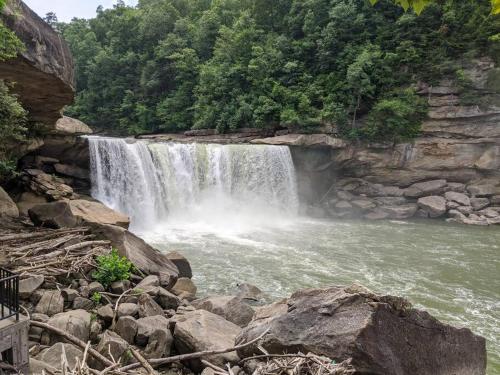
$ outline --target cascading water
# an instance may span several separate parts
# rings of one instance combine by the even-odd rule
[[[254,224],[261,220],[273,220],[276,216],[297,215],[298,203],[295,172],[289,148],[284,146],[159,143],[111,138],[89,137],[91,165],[92,195],[112,208],[127,214],[131,217],[132,229],[138,231],[150,230],[169,220],[202,221],[210,225]]]

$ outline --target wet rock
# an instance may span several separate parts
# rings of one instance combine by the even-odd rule
[[[388,218],[395,219],[405,219],[413,217],[417,211],[418,207],[416,204],[404,204],[406,205],[394,206],[383,206],[378,209],[388,214]]]
[[[192,304],[196,309],[202,309],[224,317],[227,320],[241,327],[245,326],[251,321],[254,314],[253,308],[247,304],[243,302],[240,298],[232,296],[212,296],[193,301]]]
[[[148,294],[141,294],[138,299],[138,312],[140,317],[142,318],[146,317],[159,315],[163,316],[164,315],[162,307],[155,302]]]
[[[69,228],[77,226],[77,220],[71,211],[68,202],[64,201],[58,201],[34,206],[28,210],[29,216],[35,225],[53,228]]]
[[[193,283],[191,279],[187,278],[179,278],[176,283],[172,288],[172,292],[181,298],[185,298],[189,300],[194,299],[196,295],[197,289],[196,285]]]
[[[137,320],[137,334],[135,338],[136,345],[143,346],[147,345],[149,338],[156,330],[160,330],[169,331],[169,320],[163,316],[159,315],[142,318]]]
[[[127,257],[133,264],[137,268],[146,275],[157,275],[160,280],[160,284],[167,289],[174,285],[178,276],[178,271],[176,266],[162,253],[148,245],[144,241],[128,231],[126,229],[111,225],[92,225],[93,233],[101,238],[112,241],[112,246],[116,248],[121,256]]]
[[[241,330],[238,326],[226,320],[220,316],[204,310],[196,310],[176,317],[176,321],[174,333],[174,338],[175,346],[180,353],[188,353],[206,350],[212,350],[228,348],[234,345],[234,340]],[[207,360],[218,366],[225,366],[226,362],[235,363],[239,360],[237,355],[233,352],[220,354],[207,357]],[[200,360],[189,361],[189,367],[195,371],[201,371],[202,367]]]
[[[490,204],[490,202],[488,198],[471,198],[470,200],[472,208],[477,211],[482,209],[486,207]]]
[[[38,303],[35,308],[35,312],[43,314],[50,316],[57,314],[63,311],[64,307],[64,299],[61,294],[60,290],[45,290],[42,295]]]
[[[19,211],[17,206],[8,194],[0,187],[0,216],[4,215],[7,216],[14,217],[18,217],[19,215]]]
[[[404,189],[402,189],[396,186],[385,186],[381,188],[381,193],[382,191],[383,196],[390,197],[402,197],[404,194]]]
[[[282,303],[283,309],[275,308],[264,316],[256,314],[254,319],[237,338],[236,343],[247,342],[259,336],[268,329],[270,330],[260,342],[261,346],[270,353],[306,353],[311,352],[341,361],[351,357],[356,373],[393,375],[406,374],[418,375],[445,374],[468,375],[473,374],[484,375],[486,364],[485,339],[475,335],[468,329],[458,329],[439,322],[426,312],[413,309],[409,303],[403,299],[390,296],[379,296],[360,286],[309,289],[296,292],[287,300]],[[252,345],[239,351],[240,356],[248,356],[260,353],[256,345]]]
[[[48,365],[53,368],[60,369],[61,367],[61,359],[63,354],[65,354],[70,368],[74,368],[77,362],[77,358],[81,361],[83,358],[83,353],[80,349],[73,345],[68,343],[57,343],[49,348],[44,350],[37,355],[36,359]]]
[[[133,344],[138,330],[138,323],[133,317],[129,316],[123,316],[118,319],[114,331],[121,337],[130,344]]]
[[[446,206],[446,199],[440,196],[426,196],[428,197],[418,198],[418,206],[425,211],[428,212],[430,217],[434,218],[439,217],[445,214],[447,209]]]
[[[445,193],[445,198],[449,201],[451,201],[457,203],[461,206],[470,206],[470,198],[466,195],[462,193],[454,192],[450,191]]]
[[[192,270],[189,261],[182,255],[176,251],[171,251],[173,252],[170,252],[166,255],[169,260],[176,266],[179,271],[179,277],[190,278],[192,278]]]
[[[412,198],[418,198],[429,195],[435,195],[444,193],[447,184],[446,180],[433,180],[430,181],[415,183],[405,190],[404,196]]]
[[[500,214],[495,210],[491,208],[487,208],[477,212],[477,214],[478,214],[490,219],[498,217]]]
[[[85,342],[87,342],[89,338],[91,321],[91,314],[84,310],[73,310],[57,314],[50,318],[47,323],[52,326],[60,329],[76,337]],[[55,342],[61,339],[56,335],[51,334],[51,341]]]
[[[19,297],[22,299],[29,299],[32,294],[36,290],[41,287],[44,282],[44,276],[40,275],[35,275],[28,277],[19,281]]]
[[[129,303],[123,303],[118,306],[117,312],[117,316],[119,317],[126,316],[131,316],[135,317],[139,315],[139,307],[137,304]]]

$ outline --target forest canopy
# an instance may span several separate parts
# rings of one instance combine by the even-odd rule
[[[432,84],[445,77],[458,75],[463,61],[487,54],[498,60],[500,53],[500,16],[493,15],[490,0],[455,0],[429,1],[418,17],[412,9],[406,11],[391,0],[378,0],[374,6],[367,0],[139,0],[137,7],[128,7],[121,1],[112,9],[99,8],[94,20],[74,19],[71,23],[55,25],[69,43],[75,57],[78,93],[75,103],[66,112],[108,133],[174,132],[190,129],[217,128],[221,133],[243,127],[295,127],[307,132],[322,124],[335,123],[343,136],[394,141],[415,136],[425,112],[425,103],[411,87],[420,79]]]

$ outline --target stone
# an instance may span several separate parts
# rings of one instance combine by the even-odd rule
[[[448,211],[448,216],[455,219],[462,221],[467,218],[466,217],[464,214],[457,210],[456,210],[453,209]]]
[[[74,136],[83,135],[88,135],[93,133],[92,129],[87,125],[81,121],[67,116],[64,116],[56,121],[54,132],[53,130],[51,134],[64,135]]]
[[[127,342],[117,334],[113,331],[107,330],[101,336],[99,343],[96,348],[99,353],[108,358],[109,358],[110,354],[116,361],[119,361],[127,350],[129,346]],[[98,367],[102,368],[102,364],[99,363]],[[121,362],[126,362],[125,360]]]
[[[404,195],[406,197],[414,198],[418,198],[429,195],[435,195],[443,193],[447,185],[447,181],[442,179],[440,180],[435,180],[423,182],[416,183],[412,185],[405,190]]]
[[[147,294],[143,294],[139,296],[137,307],[138,305],[138,313],[141,318],[159,315],[163,316],[164,315],[162,307],[155,302],[152,297]]]
[[[176,348],[181,354],[207,350],[214,350],[228,348],[234,346],[235,339],[241,331],[240,327],[226,320],[220,316],[204,310],[196,310],[179,316],[174,317],[176,321],[174,332],[174,342]],[[231,352],[222,354],[207,356],[208,361],[218,366],[223,367],[227,363],[236,363],[239,359],[236,353]],[[195,371],[200,371],[203,367],[199,359],[189,361],[189,367]]]
[[[93,281],[95,282],[91,282],[88,286],[89,290],[89,295],[91,295],[91,297],[94,293],[98,293],[106,291],[102,284],[96,281]]]
[[[155,275],[148,275],[138,284],[136,285],[135,289],[141,290],[145,290],[149,287],[158,287],[160,284],[159,277]]]
[[[500,204],[500,195],[496,195],[492,197],[491,198],[491,204],[498,205]]]
[[[471,198],[470,200],[472,208],[477,211],[482,209],[486,207],[490,204],[490,202],[488,198]]]
[[[495,210],[491,208],[487,208],[476,212],[479,214],[487,218],[492,219],[498,217],[500,214]]]
[[[178,269],[164,254],[150,246],[144,241],[130,232],[123,228],[111,225],[97,224],[99,225],[91,225],[93,234],[103,239],[110,240],[113,247],[117,249],[120,255],[129,259],[137,269],[145,274],[158,276],[160,281],[161,286],[167,289],[171,288],[175,283],[178,277]]]
[[[73,302],[73,309],[81,309],[86,310],[88,311],[93,309],[95,304],[94,303],[92,300],[86,298],[80,297],[76,297],[74,301]]]
[[[35,275],[19,280],[19,297],[22,299],[29,299],[32,294],[39,288],[41,287],[44,282],[44,276],[40,275]]]
[[[487,184],[488,185],[471,185],[467,186],[467,189],[470,194],[474,197],[487,197],[492,196],[496,194],[498,190],[495,186]]]
[[[202,309],[224,317],[227,320],[241,327],[245,327],[252,319],[254,312],[252,307],[241,300],[240,298],[232,296],[212,296],[193,301],[192,304],[196,309]]]
[[[374,199],[375,203],[381,206],[395,206],[407,204],[409,202],[406,198],[402,197],[376,197],[372,199]]]
[[[405,219],[413,217],[416,213],[419,207],[415,204],[409,203],[411,204],[407,204],[398,206],[382,206],[378,209],[388,214],[388,218],[393,219]]]
[[[364,215],[364,218],[368,220],[381,220],[386,219],[389,217],[389,213],[385,212],[384,211],[380,209],[379,209],[374,210],[374,211]]]
[[[447,209],[449,210],[454,209],[458,209],[456,208],[460,207],[460,204],[457,203],[453,201],[447,201],[446,204]]]
[[[147,359],[163,358],[170,355],[171,348],[173,343],[173,337],[170,330],[166,330],[156,329],[150,336],[146,347],[143,352],[144,357]]]
[[[35,312],[45,314],[51,316],[59,313],[63,311],[64,307],[64,298],[59,290],[45,290],[42,295],[38,303],[35,308]]]
[[[81,361],[83,358],[83,353],[80,349],[73,345],[68,343],[56,343],[49,348],[42,351],[36,356],[36,359],[54,368],[59,369],[61,368],[61,359],[64,352],[70,368],[74,368],[77,362],[77,358]]]
[[[138,330],[138,323],[133,317],[129,316],[121,316],[117,321],[114,329],[117,334],[130,344],[133,344],[136,335]]]
[[[248,300],[257,302],[261,302],[267,300],[268,296],[261,290],[257,286],[247,283],[242,283],[237,285],[237,289],[236,294],[237,297],[244,300]]]
[[[130,223],[130,219],[125,215],[109,208],[100,202],[85,200],[71,200],[69,203],[71,211],[77,219],[79,224],[107,224],[122,227],[126,229]]]
[[[170,331],[169,324],[169,320],[161,315],[152,316],[143,318],[137,320],[137,333],[135,339],[136,345],[143,346],[147,345],[150,336],[157,330],[161,330]]]
[[[418,209],[415,215],[418,218],[429,218],[429,213],[426,211],[422,209]]]
[[[179,277],[192,278],[192,270],[189,261],[182,255],[176,251],[173,251],[166,254],[167,258],[176,266],[179,272]]]
[[[19,213],[24,216],[28,216],[28,210],[34,206],[40,204],[42,204],[47,203],[47,199],[44,197],[29,191],[22,193],[16,204],[19,210]]]
[[[337,196],[339,200],[348,201],[350,201],[355,198],[355,195],[347,191],[342,191],[342,190],[337,192]]]
[[[458,209],[456,210],[465,215],[468,215],[472,213],[473,212],[473,208],[470,206],[461,206],[457,208]]]
[[[89,170],[73,165],[63,164],[59,163],[55,163],[53,167],[58,174],[76,178],[80,179],[87,180],[90,178],[90,174]]]
[[[194,299],[196,295],[197,289],[196,285],[193,283],[191,279],[187,278],[179,278],[175,284],[172,288],[172,292],[178,296],[182,296],[183,298],[190,299]]]
[[[158,303],[163,309],[167,310],[171,309],[176,310],[182,303],[181,299],[174,294],[160,287],[158,289],[158,293],[156,297]]]
[[[96,320],[95,320],[91,322],[89,337],[92,343],[98,343],[99,339],[99,335],[100,336],[103,330],[103,328],[101,324]]]
[[[77,226],[77,219],[72,213],[68,203],[69,202],[63,201],[49,203],[36,205],[29,209],[28,212],[29,216],[35,225],[58,229],[59,228],[69,228]]]
[[[139,307],[137,304],[127,303],[121,303],[118,307],[117,311],[117,315],[118,317],[127,316],[131,316],[135,317],[138,316],[139,312]]]
[[[426,196],[428,197],[419,198],[417,203],[420,208],[429,213],[430,218],[434,218],[439,217],[445,214],[447,209],[446,206],[446,199],[440,196]]]
[[[29,368],[30,374],[42,374],[45,370],[45,373],[56,373],[58,370],[50,365],[44,362],[32,357],[29,362]]]
[[[336,149],[339,148],[345,148],[348,144],[344,140],[325,134],[286,134],[286,135],[264,138],[258,138],[251,141],[250,143],[260,144],[277,145],[302,146],[312,147],[313,146],[317,147],[322,146]]]
[[[120,281],[111,282],[110,289],[112,293],[121,295],[121,294],[130,289],[130,285],[131,285],[129,280],[124,280]]]
[[[457,203],[461,206],[470,206],[470,198],[466,195],[465,194],[451,191],[445,193],[445,198],[449,201],[451,201]]]
[[[84,310],[71,310],[66,312],[60,313],[53,316],[48,320],[47,324],[60,329],[72,335],[85,342],[89,340],[91,317],[90,313]],[[60,339],[57,335],[51,334],[51,341],[54,342],[60,341]]]
[[[394,375],[408,374],[417,375],[451,374],[458,375],[484,375],[486,368],[486,354],[485,339],[472,333],[469,329],[457,328],[441,323],[426,312],[414,309],[406,300],[397,297],[377,295],[358,285],[347,287],[333,287],[321,289],[308,289],[299,291],[281,303],[282,309],[275,307],[263,316],[257,315],[236,339],[236,344],[250,341],[269,330],[259,344],[254,344],[237,351],[241,358],[261,353],[258,346],[271,353],[312,353],[332,358],[339,362],[351,358],[355,373]]]
[[[65,301],[70,303],[74,301],[79,295],[78,291],[74,289],[68,288],[66,288],[60,291]]]
[[[361,199],[351,200],[352,207],[353,206],[363,211],[367,211],[375,208],[377,206],[376,205],[373,201],[365,199],[366,200]]]
[[[447,190],[454,192],[461,193],[465,193],[466,191],[466,185],[462,183],[448,183]]]
[[[114,314],[114,312],[112,306],[108,304],[98,308],[96,312],[97,316],[107,323],[109,323],[113,320]]]
[[[387,197],[402,197],[404,194],[404,190],[396,186],[383,186],[381,189],[382,194]]]
[[[339,202],[335,204],[335,209],[342,210],[349,210],[353,208],[352,204],[350,202],[346,201],[339,201]]]

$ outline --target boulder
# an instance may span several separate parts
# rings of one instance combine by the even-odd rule
[[[238,336],[236,343],[248,342],[269,330],[260,343],[239,350],[240,356],[249,356],[261,353],[257,346],[260,344],[267,352],[279,354],[284,353],[310,352],[340,361],[352,358],[352,364],[357,373],[379,375],[400,375],[404,374],[419,375],[484,375],[486,368],[486,351],[484,338],[474,335],[470,330],[463,328],[455,328],[440,322],[425,312],[413,309],[409,303],[402,298],[375,295],[365,288],[356,285],[349,287],[333,287],[322,289],[309,289],[296,292],[287,300],[281,303],[281,309],[276,306],[265,314],[256,314],[255,318]]]
[[[68,202],[63,201],[49,203],[36,205],[29,209],[28,212],[29,216],[35,225],[58,229],[59,228],[69,228],[77,226],[77,219],[72,213]]]
[[[434,218],[439,217],[445,214],[447,210],[446,203],[446,199],[440,196],[426,196],[428,197],[418,198],[418,206],[425,211],[428,212],[430,217]]]
[[[240,327],[226,320],[220,316],[204,310],[196,310],[174,317],[176,321],[174,333],[174,342],[176,348],[181,354],[207,350],[225,349],[234,346],[235,339],[241,331]],[[223,368],[228,363],[236,363],[239,359],[236,353],[231,352],[206,357],[208,361]],[[195,371],[200,371],[203,367],[199,359],[188,362],[189,366]]]
[[[460,205],[461,206],[470,206],[470,199],[466,194],[450,191],[445,193],[445,198],[449,201],[454,202]]]
[[[465,193],[466,191],[466,185],[461,183],[448,183],[447,190],[454,192],[461,193]]]
[[[18,208],[14,202],[8,194],[0,187],[0,216],[18,217],[19,216],[19,212]]]
[[[148,275],[136,285],[135,289],[140,290],[145,290],[149,288],[150,287],[157,287],[160,285],[160,281],[158,276],[156,275]]]
[[[106,224],[113,225],[125,228],[129,228],[130,220],[127,216],[109,208],[97,201],[81,200],[71,200],[69,203],[71,211],[80,224]]]
[[[131,284],[129,280],[124,280],[120,281],[116,281],[111,283],[110,288],[111,292],[120,295],[131,288],[130,287]]]
[[[351,203],[347,201],[340,201],[336,203],[334,207],[336,207],[334,208],[341,211],[346,210],[351,210],[353,207]]]
[[[104,239],[110,240],[113,247],[117,248],[118,252],[130,260],[136,268],[145,274],[150,275],[157,275],[162,286],[168,289],[174,285],[178,276],[178,272],[177,268],[165,255],[150,246],[144,241],[130,232],[123,228],[111,225],[97,224],[99,225],[91,225],[94,234]]]
[[[138,305],[138,313],[141,318],[160,315],[160,317],[164,315],[162,307],[155,302],[152,297],[147,294],[143,294],[139,296],[137,307]]]
[[[475,197],[487,197],[492,196],[498,193],[498,189],[494,186],[489,184],[484,184],[486,185],[471,185],[467,186],[467,189],[470,194]]]
[[[85,342],[87,342],[89,338],[90,327],[91,323],[91,317],[90,313],[84,310],[71,310],[66,312],[60,313],[53,316],[49,319],[47,323],[52,326],[60,329],[72,335]],[[59,337],[51,334],[51,342],[61,341]]]
[[[418,198],[429,195],[433,195],[442,194],[445,190],[447,184],[446,180],[434,180],[430,181],[416,183],[407,188],[404,193],[404,196],[412,198]]]
[[[157,330],[162,330],[170,332],[169,324],[169,320],[161,315],[152,316],[143,318],[137,320],[137,333],[135,339],[136,345],[143,346],[147,345],[150,336]]]
[[[137,304],[129,303],[123,303],[118,306],[117,312],[117,316],[119,317],[126,316],[131,316],[136,317],[139,313],[139,307]]]
[[[35,312],[51,316],[62,312],[64,308],[64,298],[59,290],[45,290],[35,308]]]
[[[486,207],[490,204],[490,202],[488,198],[471,198],[470,200],[472,208],[477,211],[482,209]]]
[[[47,203],[46,197],[36,194],[32,192],[28,191],[29,192],[23,192],[17,202],[17,206],[21,215],[28,216],[29,209],[37,205]]]
[[[376,203],[381,206],[395,206],[407,204],[409,200],[403,197],[376,197],[374,198],[373,198],[375,202]]]
[[[236,294],[237,297],[244,300],[248,300],[258,302],[262,302],[268,299],[268,296],[261,290],[258,287],[248,283],[242,283],[237,285],[237,289]]]
[[[93,282],[91,282],[88,286],[89,295],[91,296],[95,293],[98,293],[106,291],[102,284],[96,281]]]
[[[138,323],[133,317],[129,316],[121,316],[117,321],[114,329],[117,334],[130,344],[133,344],[138,330]]]
[[[169,355],[170,353],[173,342],[173,337],[170,330],[164,330],[156,329],[150,336],[146,347],[143,352],[144,357],[147,359],[163,358]]]
[[[403,205],[395,206],[382,206],[378,209],[388,214],[388,218],[393,219],[405,219],[413,217],[416,213],[418,209],[418,205],[411,203]]]
[[[56,122],[54,131],[50,132],[53,134],[72,136],[84,135],[88,135],[93,133],[92,129],[87,125],[81,121],[67,116],[63,116]]]
[[[473,208],[470,206],[459,206],[461,207],[457,207],[457,211],[461,212],[462,214],[467,215],[471,214],[473,212]]]
[[[158,289],[158,293],[156,297],[158,303],[163,309],[167,310],[171,309],[175,310],[180,306],[182,302],[181,299],[174,294],[160,287]]]
[[[73,165],[63,164],[59,163],[55,163],[53,167],[57,173],[62,175],[76,178],[80,179],[87,180],[90,178],[89,174],[89,170]]]
[[[189,300],[195,298],[197,290],[196,286],[191,279],[187,278],[179,278],[175,284],[172,288],[172,292],[181,298],[185,298]]]
[[[166,254],[167,258],[176,266],[179,271],[179,277],[192,278],[192,270],[189,261],[182,255],[176,251],[173,251]]]
[[[113,320],[114,314],[113,308],[108,304],[109,305],[105,305],[97,309],[97,313],[96,311],[97,316],[107,323],[109,323]]]
[[[364,218],[368,220],[383,220],[388,218],[389,216],[389,214],[380,209],[379,209],[374,210],[374,211],[364,215]]]
[[[26,299],[30,298],[30,297],[34,291],[41,287],[44,282],[44,276],[40,275],[34,275],[20,280],[19,283],[19,295],[21,299]]]
[[[227,320],[241,327],[245,327],[252,319],[254,312],[253,308],[249,305],[243,302],[240,298],[232,296],[212,296],[193,301],[192,304],[196,309],[202,309],[224,317]]]
[[[101,336],[99,343],[96,348],[97,351],[104,356],[110,359],[110,355],[114,360],[119,361],[128,349],[129,345],[126,341],[113,331],[107,330]],[[94,367],[102,368],[102,364],[98,363],[100,364]],[[124,361],[121,362],[127,362],[126,360]]]
[[[56,373],[58,370],[47,363],[44,362],[32,357],[29,361],[29,368],[30,374],[42,374],[45,370],[45,373]]]
[[[352,206],[359,209],[363,211],[367,211],[375,208],[377,206],[376,205],[373,201],[366,199],[356,199],[351,201]]]
[[[80,309],[89,311],[93,309],[95,304],[94,303],[92,300],[82,297],[76,297],[73,302],[73,309]]]
[[[61,369],[61,359],[64,353],[68,364],[70,368],[74,368],[76,364],[78,358],[81,364],[83,357],[83,353],[80,349],[73,345],[68,343],[56,343],[49,348],[42,351],[35,358],[53,368]]]

